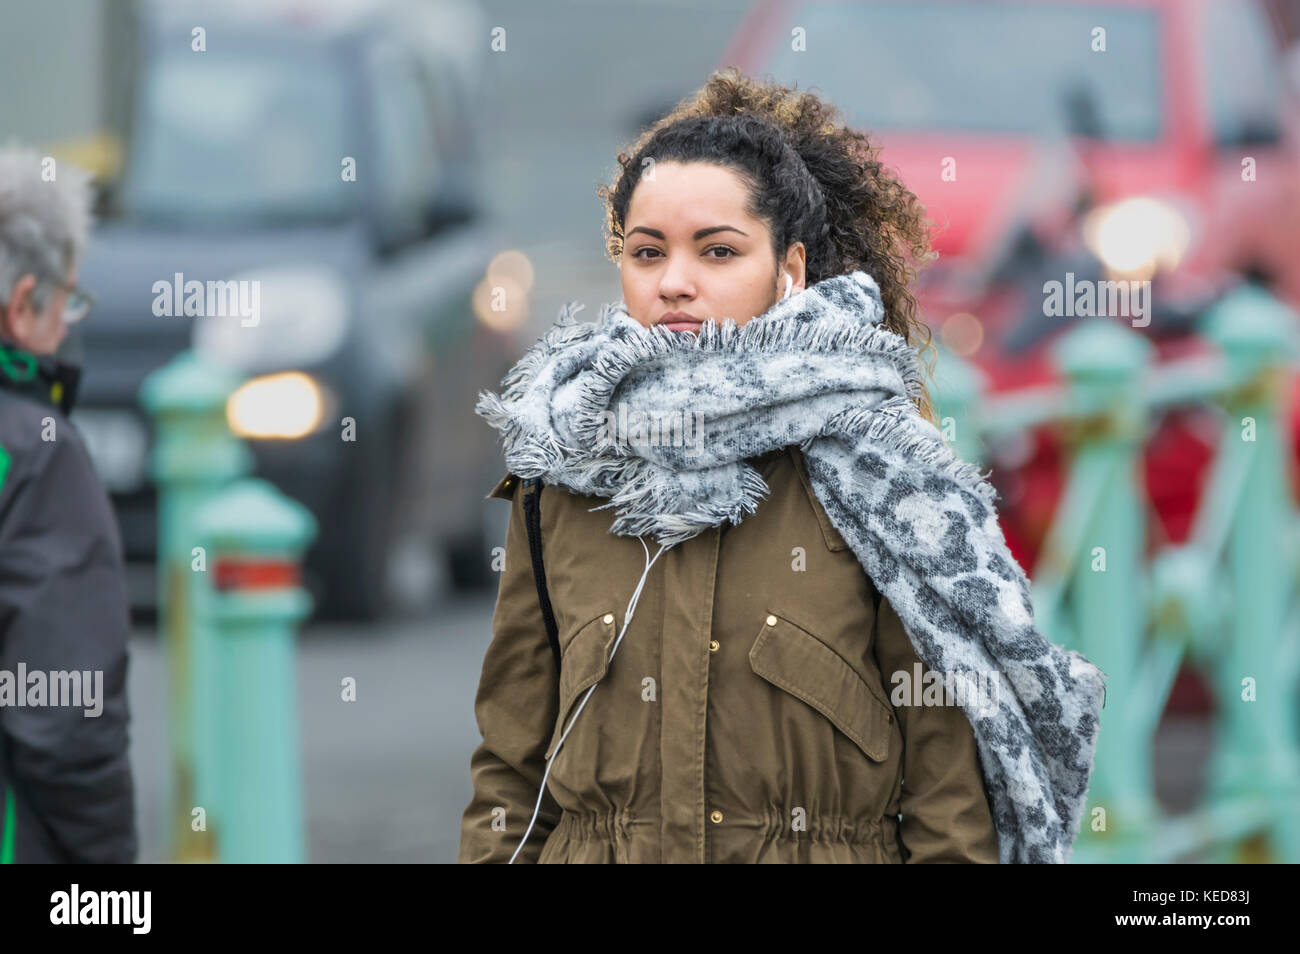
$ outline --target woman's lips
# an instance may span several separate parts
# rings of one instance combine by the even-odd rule
[[[702,319],[696,319],[684,313],[676,312],[664,314],[658,323],[672,331],[692,331],[697,330],[701,323]]]

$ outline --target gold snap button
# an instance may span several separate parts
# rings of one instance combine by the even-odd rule
[[[607,613],[603,618],[603,623],[608,624],[612,624],[614,620],[614,615],[611,613]]]
[[[777,622],[777,618],[773,615],[768,615],[766,619],[766,625],[771,626],[775,626]]]
[[[721,823],[723,819],[723,816],[721,812],[717,810],[715,810],[711,813],[710,818],[713,823]]]
[[[892,713],[887,713],[887,723],[892,723],[893,719],[893,717]]]
[[[709,646],[710,652],[717,652],[720,647],[720,643],[716,639],[710,641]]]

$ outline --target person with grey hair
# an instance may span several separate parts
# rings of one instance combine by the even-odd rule
[[[128,758],[127,646],[130,620],[119,530],[107,496],[78,433],[67,419],[76,397],[79,367],[56,356],[71,323],[86,315],[91,298],[76,286],[76,270],[93,216],[90,178],[82,171],[12,144],[0,149],[0,862],[135,862],[137,849],[134,789]]]

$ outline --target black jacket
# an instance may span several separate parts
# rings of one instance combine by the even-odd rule
[[[47,357],[36,357],[0,341],[0,819],[0,862],[134,862],[137,848],[134,790],[128,757],[127,647],[130,622],[119,531],[109,502],[78,433],[65,416],[76,396],[76,369]],[[87,688],[92,691],[96,672],[103,672],[99,716],[84,696],[80,705],[18,704],[20,671],[31,689],[34,673],[69,673],[90,672]],[[53,699],[55,682],[50,678],[48,702],[68,702],[67,694]]]

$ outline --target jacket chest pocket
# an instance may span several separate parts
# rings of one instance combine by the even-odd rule
[[[569,637],[561,636],[561,666],[559,686],[559,715],[544,757],[549,760],[556,749],[571,717],[570,712],[581,694],[604,678],[608,669],[608,655],[617,634],[616,615],[610,610],[583,624]]]
[[[867,680],[837,653],[812,634],[781,616],[769,612],[749,654],[752,671],[768,682],[801,700],[824,715],[871,760],[882,763],[889,757],[894,715],[890,707],[873,692]]]

